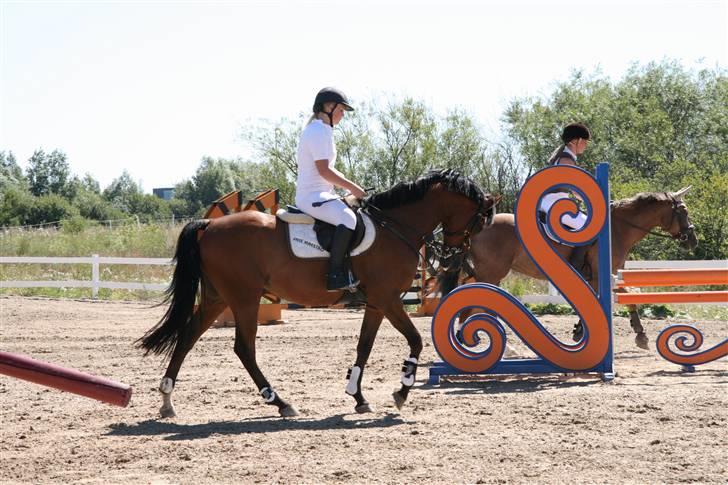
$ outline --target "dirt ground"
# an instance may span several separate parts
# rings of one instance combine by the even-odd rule
[[[430,338],[430,318],[414,319],[425,341],[417,383],[401,413],[395,409],[390,393],[399,386],[400,363],[408,354],[405,339],[386,323],[382,326],[364,376],[364,393],[375,409],[370,415],[354,414],[354,400],[344,393],[346,370],[353,363],[362,311],[307,310],[284,312],[285,324],[258,328],[258,355],[263,371],[280,394],[299,409],[299,418],[280,419],[275,408],[265,406],[233,350],[233,328],[211,328],[187,357],[174,393],[178,418],[158,419],[161,400],[157,388],[167,364],[157,357],[144,358],[131,344],[160,318],[163,310],[139,303],[75,301],[4,297],[0,298],[0,348],[123,382],[135,389],[131,404],[124,409],[0,375],[0,483],[523,483],[726,483],[728,479],[728,362],[724,359],[700,367],[691,375],[659,357],[653,346],[647,351],[636,348],[626,319],[615,318],[617,380],[607,385],[596,377],[551,376],[427,385],[428,365],[437,358]],[[728,321],[698,322],[710,347],[728,335]],[[574,317],[549,317],[541,320],[559,337],[566,338]],[[645,321],[652,341],[666,321]]]

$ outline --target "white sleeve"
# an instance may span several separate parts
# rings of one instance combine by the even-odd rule
[[[313,160],[315,161],[320,160],[327,160],[331,161],[334,157],[333,146],[333,140],[324,130],[312,130],[309,137],[308,142],[309,149]]]

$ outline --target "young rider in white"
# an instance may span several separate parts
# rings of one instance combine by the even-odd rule
[[[357,198],[363,198],[366,192],[358,185],[349,180],[334,167],[337,153],[334,141],[333,128],[343,119],[345,111],[354,111],[344,93],[334,88],[323,88],[315,97],[312,115],[300,138],[297,153],[298,174],[295,200],[298,207],[307,214],[334,225],[336,229],[332,243],[327,280],[327,289],[331,291],[352,288],[358,284],[345,264],[346,253],[356,225],[356,215],[339,197],[334,191],[335,187],[346,189]]]
[[[547,165],[577,165],[577,156],[583,153],[591,139],[591,133],[586,125],[579,123],[571,123],[564,128],[561,138],[563,142],[552,154]],[[546,213],[557,200],[569,198],[570,192],[558,189],[545,195],[541,201],[540,210]],[[564,224],[575,230],[581,229],[587,223],[587,216],[582,211],[573,216],[566,214],[561,219]],[[581,271],[588,246],[576,246],[572,252],[570,262],[574,268]]]

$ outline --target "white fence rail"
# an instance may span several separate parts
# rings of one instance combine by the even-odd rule
[[[0,257],[0,264],[92,264],[92,280],[48,280],[44,281],[0,280],[0,288],[68,287],[91,288],[93,297],[97,297],[99,288],[112,289],[118,289],[162,291],[168,287],[168,283],[118,282],[104,281],[100,279],[99,266],[112,264],[133,265],[173,265],[172,260],[165,258],[139,258],[101,257],[97,254],[90,257]],[[649,269],[672,268],[680,269],[703,268],[728,268],[728,260],[682,260],[678,261],[627,261],[624,269]],[[559,304],[568,303],[549,282],[549,294],[529,295],[524,295],[518,298],[523,302],[542,304],[546,303]]]
[[[97,254],[90,257],[0,257],[0,264],[92,264],[92,280],[56,280],[36,281],[14,280],[0,280],[0,288],[26,288],[49,287],[59,288],[64,287],[91,288],[93,298],[97,297],[99,288],[112,289],[120,289],[162,291],[167,288],[169,284],[134,282],[114,282],[101,280],[99,266],[103,264],[142,265],[173,265],[172,260],[165,258],[134,258],[112,257],[101,257]]]

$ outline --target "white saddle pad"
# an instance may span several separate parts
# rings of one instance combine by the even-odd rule
[[[288,223],[288,229],[289,243],[294,256],[301,258],[329,258],[330,254],[319,245],[313,224],[306,224]],[[351,257],[361,254],[371,246],[375,239],[376,229],[373,222],[367,214],[362,213],[362,219],[365,225],[365,233],[361,243],[351,251]]]

